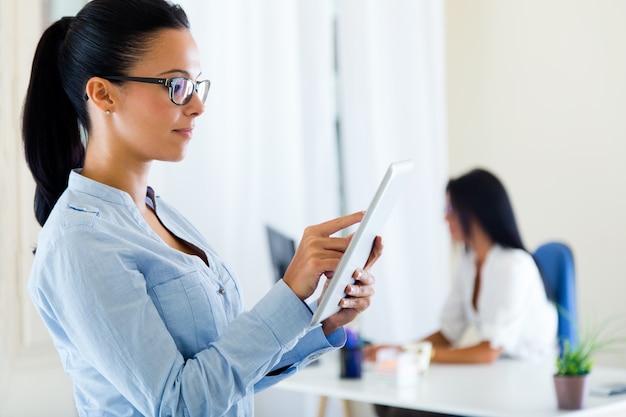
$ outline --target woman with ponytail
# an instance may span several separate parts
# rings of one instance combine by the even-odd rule
[[[183,9],[164,0],[92,0],[74,17],[66,17],[52,24],[43,34],[35,54],[23,114],[23,139],[26,159],[36,183],[35,216],[42,226],[28,287],[33,302],[49,330],[67,373],[74,382],[75,401],[80,416],[253,416],[253,393],[285,378],[324,353],[340,347],[345,341],[344,326],[370,305],[374,280],[368,269],[382,253],[382,241],[377,237],[367,267],[355,272],[356,283],[347,287],[340,311],[313,329],[309,325],[315,306],[302,302],[312,295],[323,273],[330,277],[350,239],[330,236],[362,219],[362,213],[355,213],[307,228],[286,275],[249,311],[244,311],[237,278],[197,230],[147,185],[151,161],[181,161],[193,133],[194,119],[202,114],[210,83],[201,77],[199,54]]]

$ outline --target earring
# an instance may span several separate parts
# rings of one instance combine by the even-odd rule
[[[110,110],[105,110],[105,115],[109,116],[111,114]]]

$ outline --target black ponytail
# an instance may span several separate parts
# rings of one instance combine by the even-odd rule
[[[84,159],[84,148],[81,140],[77,114],[62,87],[58,63],[62,45],[72,18],[63,18],[52,25],[45,31],[37,47],[33,63],[30,82],[27,92],[23,115],[22,131],[25,148],[25,157],[36,182],[34,206],[36,218],[41,225],[45,222],[52,208],[67,185],[68,174],[71,169],[82,166]]]
[[[30,81],[27,92],[23,111],[22,132],[26,160],[36,183],[34,206],[36,218],[40,225],[44,224],[56,202],[67,187],[70,170],[84,166],[85,150],[80,130],[89,132],[90,126],[85,98],[85,87],[91,76],[124,75],[142,56],[150,45],[151,35],[163,29],[176,29],[189,28],[187,17],[182,8],[162,0],[92,0],[74,17],[64,17],[50,26],[41,37],[34,56]]]

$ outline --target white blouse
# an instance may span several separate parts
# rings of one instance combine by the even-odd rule
[[[442,313],[442,333],[454,346],[458,346],[462,339],[469,329],[473,329],[477,334],[478,341],[489,341],[492,348],[501,348],[504,356],[525,359],[555,357],[557,342],[557,314],[556,309],[547,298],[539,271],[531,255],[521,249],[506,249],[496,245],[488,253],[482,268],[480,286],[476,310],[472,303],[476,272],[475,254],[470,251],[464,253],[459,263],[456,277]]]

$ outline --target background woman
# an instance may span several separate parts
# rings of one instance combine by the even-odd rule
[[[525,249],[518,229],[510,200],[502,183],[491,173],[482,169],[476,169],[447,183],[445,215],[453,242],[464,245],[465,250],[458,264],[456,275],[441,316],[441,329],[423,339],[433,342],[432,361],[442,363],[490,363],[502,356],[526,360],[553,358],[556,353],[557,316],[555,307],[548,301],[539,270],[532,256]],[[423,413],[377,405],[377,411],[380,417],[417,416]],[[377,350],[383,346],[377,346],[368,351],[368,358],[373,359]]]

